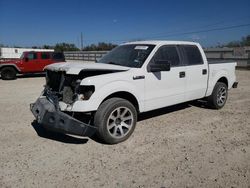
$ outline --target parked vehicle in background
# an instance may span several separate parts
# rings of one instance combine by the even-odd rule
[[[16,48],[4,47],[0,47],[0,61],[3,61],[13,59],[18,59],[22,56],[23,52],[31,51],[42,52],[54,52],[54,49],[40,49],[24,48]]]
[[[16,59],[7,61],[0,62],[0,70],[1,78],[4,80],[11,80],[15,79],[17,74],[37,73],[42,72],[44,71],[44,67],[51,64],[59,62],[65,62],[64,54],[63,53],[55,52],[42,52],[38,51],[38,52],[34,51],[30,51],[28,52],[23,52],[23,53],[20,59]]]
[[[46,83],[43,93],[34,104],[31,104],[31,110],[39,123],[49,130],[71,134],[86,136],[96,131],[100,138],[106,143],[113,144],[121,142],[127,139],[132,133],[135,128],[138,114],[176,104],[199,99],[206,99],[211,107],[215,109],[219,109],[223,107],[227,101],[228,89],[237,87],[235,72],[236,62],[215,62],[209,63],[202,48],[198,43],[175,41],[140,41],[123,44],[117,47],[107,54],[98,63],[63,63],[50,65],[45,68],[47,72]],[[81,116],[90,115],[90,119],[87,123],[78,119],[77,114]]]

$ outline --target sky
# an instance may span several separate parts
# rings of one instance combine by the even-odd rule
[[[109,42],[119,44],[127,41],[140,40],[180,40],[195,41],[200,43],[206,47],[214,46],[232,41],[239,40],[243,37],[250,34],[250,0],[157,0],[88,0],[90,1],[79,0],[0,0],[0,44],[25,47],[48,45],[52,45],[62,42],[73,43],[80,48],[80,36],[82,31],[84,46],[94,43],[103,42]]]

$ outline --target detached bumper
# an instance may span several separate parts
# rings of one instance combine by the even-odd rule
[[[30,104],[30,109],[33,114],[38,122],[40,124],[44,127],[49,130],[66,134],[70,134],[82,136],[91,136],[95,133],[96,129],[96,128],[92,126],[82,122],[72,117],[71,116],[56,109],[55,105],[49,101],[45,96],[44,98],[40,98],[34,103]]]

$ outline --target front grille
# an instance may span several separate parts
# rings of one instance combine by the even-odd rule
[[[58,72],[47,70],[46,73],[46,85],[53,91],[59,92],[61,80],[62,78],[63,72]]]
[[[76,85],[75,84],[75,80],[73,76],[66,76],[64,72],[59,72],[51,71],[47,70],[46,75],[46,87],[55,95],[56,95],[60,102],[61,101],[62,101],[68,104],[70,104],[74,102],[75,96],[75,89]]]
[[[68,104],[70,104],[74,102],[74,93],[73,89],[69,86],[64,86],[63,90],[62,91],[62,101]]]

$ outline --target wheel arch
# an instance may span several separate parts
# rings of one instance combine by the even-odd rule
[[[135,107],[138,113],[139,111],[140,113],[140,107],[137,99],[132,93],[125,91],[118,91],[116,92],[115,92],[109,95],[105,98],[102,100],[101,104],[105,101],[111,98],[116,98],[114,97],[121,98],[127,100],[132,103]]]
[[[222,71],[220,72],[219,72],[208,79],[208,88],[206,94],[206,96],[210,96],[211,95],[216,84],[216,83],[221,82],[226,84],[229,90],[231,86],[231,82],[226,71]]]
[[[219,78],[216,83],[221,82],[227,85],[228,88],[228,79],[224,76],[223,76]]]
[[[4,65],[0,66],[0,71],[1,73],[2,69],[7,67],[14,68],[17,73],[20,73],[20,70],[14,65],[10,65],[12,64],[8,65]]]

